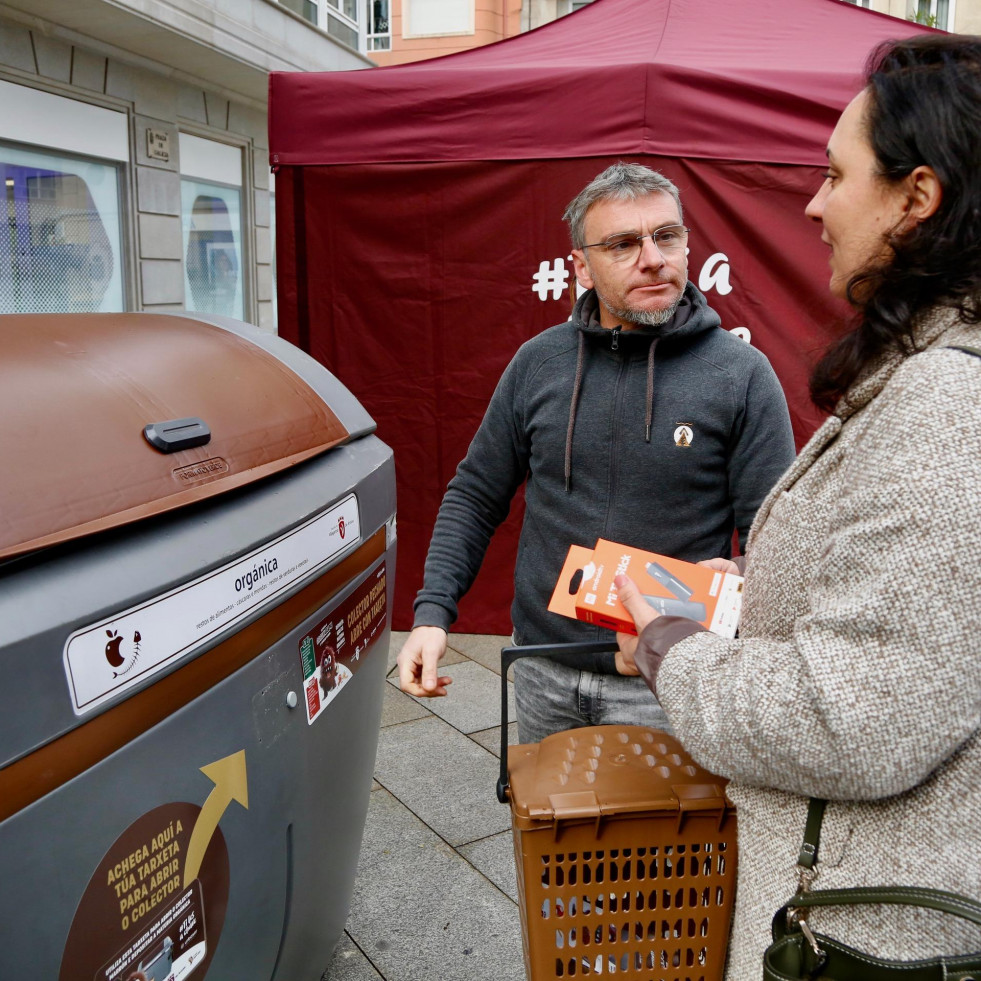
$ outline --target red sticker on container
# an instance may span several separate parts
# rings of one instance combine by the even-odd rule
[[[387,578],[384,562],[343,602],[300,640],[299,650],[304,679],[308,723],[312,724],[357,671],[363,654],[384,631],[387,609]]]

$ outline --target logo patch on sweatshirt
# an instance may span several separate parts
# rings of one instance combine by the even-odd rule
[[[690,447],[693,439],[693,429],[690,423],[678,423],[677,427],[674,432],[673,436],[676,446],[682,448],[686,448]]]

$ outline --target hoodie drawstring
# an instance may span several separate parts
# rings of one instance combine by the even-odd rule
[[[648,355],[647,366],[646,414],[645,423],[645,441],[649,444],[651,440],[653,406],[654,384],[654,362],[655,350],[658,338],[654,337],[651,342]]]
[[[584,363],[585,339],[583,332],[579,330],[578,338],[577,361],[567,431],[564,466],[565,488],[567,492],[571,490],[571,470],[572,444],[576,413],[580,394]]]

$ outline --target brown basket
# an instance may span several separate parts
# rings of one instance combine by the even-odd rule
[[[596,726],[555,734],[538,744],[511,746],[506,767],[510,785],[502,789],[510,801],[526,971],[529,981],[609,975],[648,981],[714,981],[723,975],[734,894],[736,863],[736,810],[725,796],[725,781],[695,765],[677,740],[661,731],[641,726]]]

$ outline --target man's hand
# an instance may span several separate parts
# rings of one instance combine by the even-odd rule
[[[431,697],[447,695],[446,687],[453,681],[449,676],[438,676],[437,669],[438,663],[446,653],[447,635],[442,628],[431,626],[419,626],[411,631],[397,658],[400,686],[406,693],[420,697]]]
[[[627,575],[617,575],[614,580],[620,600],[633,619],[639,635],[646,626],[660,615],[646,602],[635,583]],[[640,673],[634,660],[634,656],[638,643],[638,636],[621,632],[617,632],[617,638],[619,649],[616,655],[616,668],[621,675],[636,676]]]

